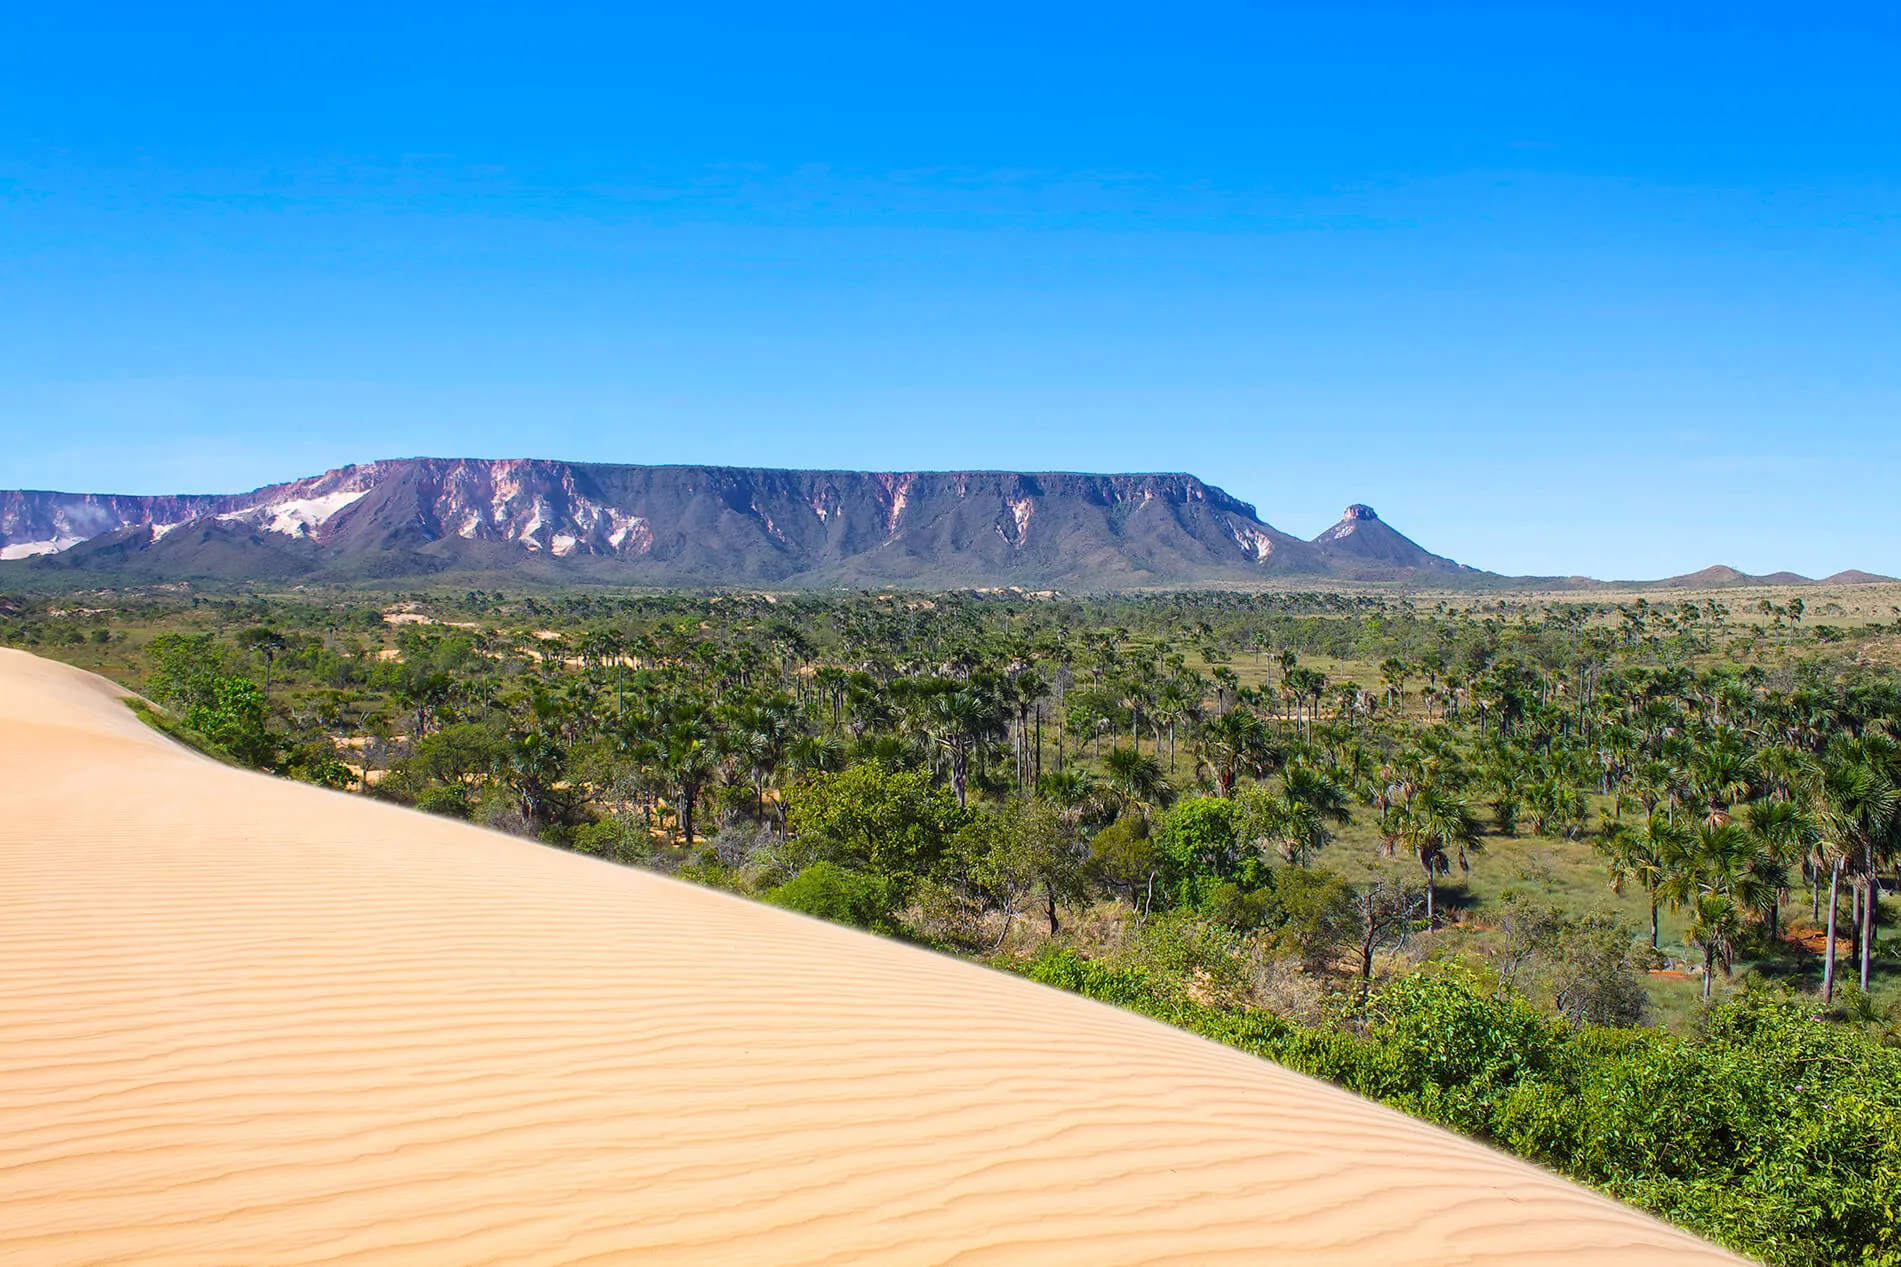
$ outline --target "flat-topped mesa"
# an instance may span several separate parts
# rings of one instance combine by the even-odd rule
[[[596,464],[534,459],[413,458],[373,462],[247,493],[191,500],[0,492],[0,545],[10,558],[35,555],[34,570],[105,572],[126,580],[362,579],[523,570],[532,576],[627,584],[908,584],[938,587],[998,585],[1121,587],[1229,581],[1326,571],[1312,545],[1263,523],[1250,505],[1188,474],[977,471],[880,472]]]

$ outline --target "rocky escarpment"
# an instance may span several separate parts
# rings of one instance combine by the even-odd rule
[[[467,571],[513,570],[630,584],[1152,585],[1325,573],[1329,566],[1318,548],[1262,522],[1251,506],[1190,475],[985,472],[864,472],[420,458],[368,463],[237,495],[201,498],[146,498],[36,493],[15,526],[0,529],[0,547],[38,555],[34,568],[105,572],[129,578],[219,579],[307,577],[340,580]]]

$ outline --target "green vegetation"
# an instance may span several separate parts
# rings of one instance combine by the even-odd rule
[[[1041,600],[1015,593],[802,595],[450,594],[217,597],[175,589],[0,601],[0,639],[108,672],[164,705],[163,723],[227,759],[658,870],[1018,971],[1257,1052],[1532,1158],[1774,1264],[1895,1261],[1901,975],[1884,900],[1901,854],[1901,686],[1892,671],[1900,624],[1786,597],[1733,612],[1714,596],[1610,604],[1241,592]]]

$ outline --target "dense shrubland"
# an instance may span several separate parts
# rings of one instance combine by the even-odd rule
[[[1811,625],[1801,599],[1766,598],[1738,613],[1717,602],[1452,606],[1343,595],[1188,594],[1078,602],[999,596],[514,596],[475,591],[402,600],[224,599],[162,594],[0,602],[0,637],[117,673],[166,709],[156,720],[230,760],[406,803],[964,954],[1239,1045],[1540,1161],[1774,1263],[1893,1261],[1901,1102],[1882,901],[1901,842],[1901,692],[1881,663],[1890,626]]]

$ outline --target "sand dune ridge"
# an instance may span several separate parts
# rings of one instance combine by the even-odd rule
[[[0,653],[0,1261],[28,1263],[1371,1263],[1679,1263],[1736,1261],[1690,1237],[1507,1157],[1266,1063],[1078,997],[738,899],[395,808],[220,767],[146,730],[101,679],[14,651]]]

